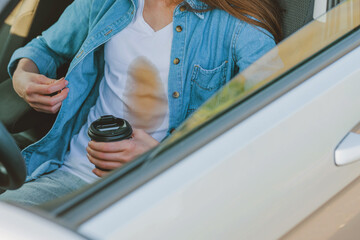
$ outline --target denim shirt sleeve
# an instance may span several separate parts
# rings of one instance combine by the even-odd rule
[[[264,55],[274,47],[277,46],[275,42],[272,35],[264,29],[251,25],[247,23],[243,22],[243,23],[239,25],[235,39],[233,45],[235,55],[234,57],[236,64],[239,69],[239,73],[246,69],[250,65]]]
[[[89,16],[93,0],[75,0],[64,12],[56,23],[47,30],[42,33],[42,35],[34,39],[24,47],[15,51],[8,66],[8,72],[11,77],[17,66],[18,61],[22,58],[27,58],[32,60],[37,66],[40,73],[50,78],[55,78],[57,68],[66,62],[71,60],[81,46],[88,33],[89,25]]]

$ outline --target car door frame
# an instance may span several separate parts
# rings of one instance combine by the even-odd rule
[[[240,123],[310,78],[320,71],[333,63],[360,45],[360,31],[358,26],[358,28],[339,39],[326,48],[300,64],[286,73],[280,76],[269,84],[261,88],[216,118],[213,119],[194,131],[190,135],[178,142],[172,147],[163,152],[157,153],[157,149],[142,156],[138,159],[115,172],[108,177],[69,197],[65,200],[59,201],[59,204],[53,204],[42,207],[53,216],[69,223],[72,227],[76,228],[114,203],[125,197],[129,194],[179,162],[236,125]],[[148,163],[150,155],[153,159],[151,168],[147,168],[141,167],[144,163]]]

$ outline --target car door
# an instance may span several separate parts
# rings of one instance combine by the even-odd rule
[[[347,1],[290,38],[235,79],[218,95],[208,102],[165,143],[164,151],[141,168],[146,169],[164,164],[163,170],[130,190],[109,207],[79,224],[79,231],[91,237],[111,239],[203,239],[273,239],[280,238],[331,199],[360,175],[360,162],[339,166],[335,162],[335,152],[341,143],[360,121],[360,67],[356,63],[360,58],[359,1]],[[75,215],[64,216],[69,219]],[[240,88],[242,92],[236,96]]]

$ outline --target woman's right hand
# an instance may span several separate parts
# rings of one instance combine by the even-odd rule
[[[24,59],[20,60],[16,69],[13,76],[13,86],[17,94],[21,97],[33,108],[37,111],[47,113],[54,114],[58,112],[61,106],[63,101],[67,96],[69,91],[66,87],[68,83],[64,78],[58,80],[47,78],[46,76],[39,74],[37,67],[34,62],[29,59]]]

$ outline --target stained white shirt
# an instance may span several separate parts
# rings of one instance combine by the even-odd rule
[[[143,17],[144,0],[140,0],[138,10],[134,17],[133,21],[123,30],[110,39],[105,45],[104,54],[105,62],[104,77],[100,83],[99,92],[99,96],[95,104],[90,110],[86,124],[84,124],[79,133],[72,138],[70,145],[70,150],[66,153],[64,164],[61,169],[70,172],[75,175],[90,183],[100,178],[91,172],[96,167],[88,160],[87,155],[86,148],[90,140],[87,134],[87,130],[91,123],[104,115],[112,115],[122,118],[127,119],[133,127],[143,129],[160,142],[166,135],[168,129],[169,123],[168,94],[167,94],[170,63],[171,45],[173,36],[173,24],[171,23],[160,30],[155,32],[146,22]]]

